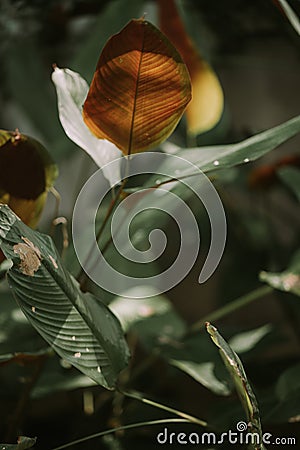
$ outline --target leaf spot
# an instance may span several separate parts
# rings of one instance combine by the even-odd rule
[[[219,161],[217,160],[216,160],[213,162],[214,166],[218,166],[219,165]]]
[[[34,245],[28,238],[22,237],[24,243],[15,244],[13,248],[15,254],[19,255],[20,261],[19,270],[24,274],[30,276],[34,276],[34,273],[37,271],[41,264],[41,255],[40,250],[36,247]]]
[[[100,373],[101,373],[101,370],[99,365],[97,368],[97,372]]]
[[[34,306],[32,306],[31,309],[34,314],[36,311],[36,307]]]
[[[75,341],[76,339],[76,337],[74,336],[72,336],[72,340]]]
[[[74,354],[75,359],[76,358],[80,358],[81,356],[81,352],[78,352]]]
[[[246,163],[248,163],[250,161],[249,158],[245,158],[244,161]]]

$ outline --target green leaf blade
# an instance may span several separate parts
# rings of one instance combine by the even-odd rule
[[[289,292],[298,296],[300,296],[300,250],[297,250],[288,268],[281,272],[268,272],[264,271],[260,272],[259,276],[260,280],[268,284],[275,289],[285,292]]]
[[[204,147],[186,148],[181,148],[169,142],[160,145],[166,153],[170,153],[183,158],[194,164],[204,172],[215,171],[220,169],[233,167],[237,165],[254,161],[280,145],[300,132],[300,116],[297,116],[277,126],[261,132],[243,141],[233,144]],[[191,175],[191,171],[182,172],[179,177]]]
[[[225,365],[234,382],[238,395],[246,413],[248,422],[251,422],[251,431],[259,433],[260,438],[260,442],[262,442],[262,433],[259,409],[255,395],[249,383],[241,361],[236,353],[232,349],[215,327],[208,322],[207,322],[206,327],[211,339],[218,348]],[[250,445],[250,449],[257,450],[264,449],[263,443],[258,446]]]
[[[121,327],[117,319],[107,307],[90,294],[83,294],[80,290],[78,285],[65,270],[50,238],[30,229],[25,225],[5,206],[0,206],[0,217],[1,247],[7,258],[12,258],[14,265],[8,272],[8,281],[18,303],[28,320],[60,356],[99,384],[110,389],[114,388],[118,374],[127,364],[128,351]]]

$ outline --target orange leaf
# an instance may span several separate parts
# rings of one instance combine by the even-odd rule
[[[191,98],[190,78],[186,67],[177,51],[165,36],[151,24],[143,19],[130,21],[122,30],[108,41],[101,54],[83,110],[83,115],[85,122],[90,129],[98,138],[110,140],[126,154],[144,151],[156,146],[168,137],[174,129]]]
[[[201,56],[185,29],[174,0],[158,0],[160,19],[160,28],[177,48],[188,68],[191,77],[193,98],[186,111],[188,131],[190,135],[196,135],[207,131],[214,127],[220,119],[223,111],[224,103],[223,91],[217,76],[209,64]]]

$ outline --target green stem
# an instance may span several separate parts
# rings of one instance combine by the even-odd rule
[[[169,407],[148,399],[144,397],[140,394],[132,391],[123,391],[119,390],[120,393],[129,398],[131,398],[154,407],[158,408],[176,415],[184,419],[189,422],[194,423],[203,427],[208,427],[208,423],[204,421],[188,414],[178,410]]]
[[[199,320],[192,325],[187,332],[184,337],[192,335],[198,332],[205,327],[205,322],[213,322],[218,320],[253,302],[253,301],[265,296],[273,292],[273,288],[269,286],[263,286],[259,288],[228,303],[222,307],[210,313]]]
[[[107,211],[104,219],[97,233],[96,238],[96,242],[99,243],[101,237],[105,227],[106,226],[111,215],[117,203],[118,202],[123,191],[123,189],[127,181],[126,177],[122,182],[122,183],[117,193],[118,194],[113,193],[113,197]],[[88,256],[77,277],[78,282],[79,280],[81,290],[84,291],[86,290],[86,286],[88,277],[84,269],[84,268],[91,257],[94,249],[94,246],[92,246],[89,252]]]
[[[193,324],[181,338],[183,340],[197,333],[205,328],[206,322],[213,322],[218,320],[234,312],[238,309],[243,307],[257,299],[273,292],[273,288],[267,286],[263,286],[227,304],[223,307],[212,312],[202,318],[198,321]],[[160,349],[156,348],[154,353],[153,353],[138,366],[133,372],[131,376],[130,381],[131,382],[137,378],[147,370],[157,359],[160,355]]]
[[[140,422],[126,425],[114,428],[90,435],[68,443],[51,450],[61,450],[83,442],[110,434],[120,431],[142,427],[170,423],[186,423],[190,421],[183,419],[171,419],[167,418],[165,419],[156,420],[150,421]]]

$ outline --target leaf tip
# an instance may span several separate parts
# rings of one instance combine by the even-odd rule
[[[207,331],[208,331],[209,333],[212,328],[212,326],[210,322],[208,320],[206,323],[205,321],[205,326]]]

